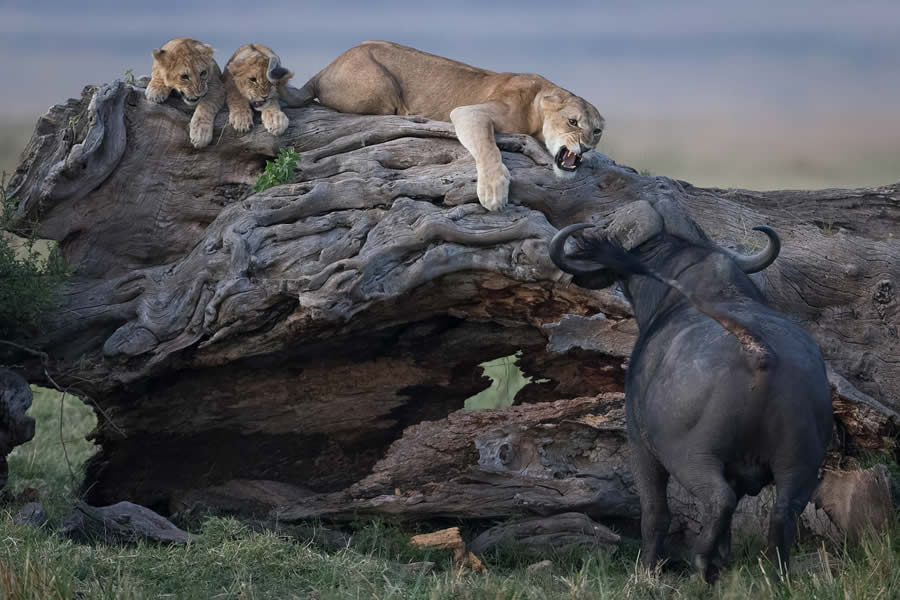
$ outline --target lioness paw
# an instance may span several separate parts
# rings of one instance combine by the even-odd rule
[[[229,122],[236,131],[240,133],[244,133],[250,130],[253,124],[253,113],[249,108],[246,110],[233,110],[229,112]]]
[[[189,131],[191,144],[196,148],[202,148],[208,145],[212,139],[213,133],[213,126],[211,122],[196,120],[198,119],[192,119]]]
[[[480,202],[487,210],[494,211],[500,210],[508,203],[508,194],[510,179],[509,171],[505,165],[501,162],[498,166],[494,166],[478,170],[477,194]]]
[[[156,103],[162,103],[167,99],[170,93],[168,89],[155,86],[151,82],[145,90],[145,97],[150,101]]]
[[[284,133],[289,125],[289,119],[281,110],[267,110],[262,112],[262,120],[265,127],[268,132],[275,135],[280,135]]]

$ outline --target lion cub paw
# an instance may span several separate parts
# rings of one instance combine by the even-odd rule
[[[162,103],[167,99],[170,93],[168,89],[157,87],[159,86],[153,86],[152,83],[145,89],[145,97],[150,101],[156,103]]]
[[[262,121],[267,131],[272,134],[279,136],[285,132],[289,125],[289,120],[285,113],[280,110],[266,110],[262,112]]]
[[[229,124],[239,133],[244,133],[250,130],[253,124],[253,113],[249,108],[246,110],[231,110],[229,113]]]
[[[477,194],[480,202],[488,211],[497,211],[502,209],[508,202],[508,193],[510,181],[510,176],[507,168],[502,162],[497,165],[486,168],[478,169]]]
[[[204,120],[192,119],[190,123],[189,131],[191,144],[197,149],[205,147],[211,142],[213,134],[213,123]]]

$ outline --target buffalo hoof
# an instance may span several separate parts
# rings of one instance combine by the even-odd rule
[[[694,564],[703,580],[708,584],[714,584],[719,579],[721,572],[720,567],[706,557],[699,555],[697,555],[694,560]]]

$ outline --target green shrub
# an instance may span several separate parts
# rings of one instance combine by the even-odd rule
[[[37,240],[34,233],[36,227],[32,226],[30,236],[24,239],[9,234],[8,230],[15,216],[16,200],[8,196],[5,173],[0,178],[0,337],[14,337],[36,327],[42,315],[58,306],[60,290],[68,276],[68,269],[57,248]]]
[[[299,155],[293,147],[288,147],[282,149],[274,161],[267,161],[264,172],[260,175],[253,189],[256,192],[260,192],[275,186],[290,183],[293,179],[299,157]]]

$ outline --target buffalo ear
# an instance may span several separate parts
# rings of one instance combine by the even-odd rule
[[[603,269],[591,274],[576,275],[572,277],[572,282],[580,287],[587,289],[601,289],[609,287],[615,283],[617,278],[615,273],[610,270]]]

